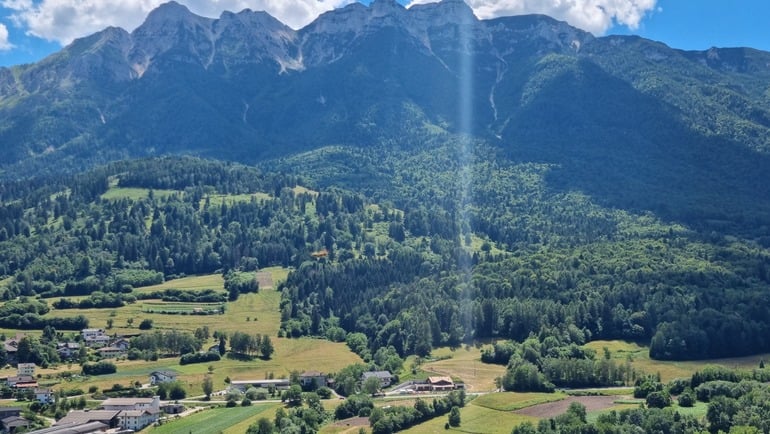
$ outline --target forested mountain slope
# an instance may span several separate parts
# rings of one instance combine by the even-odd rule
[[[295,267],[282,289],[283,333],[290,336],[317,335],[336,340],[359,334],[364,337],[362,354],[392,345],[401,354],[425,354],[436,345],[456,345],[474,338],[500,337],[521,340],[533,333],[556,334],[575,344],[598,338],[626,338],[652,342],[651,354],[663,358],[692,358],[741,354],[767,350],[767,286],[770,281],[770,252],[755,242],[713,232],[701,233],[682,224],[664,221],[652,215],[604,207],[578,191],[560,192],[548,187],[549,164],[507,162],[492,148],[478,145],[468,165],[468,177],[458,178],[457,154],[465,142],[442,136],[418,153],[378,148],[363,154],[356,148],[330,148],[270,165],[306,175],[277,174],[241,166],[193,159],[165,159],[118,163],[71,179],[61,178],[40,187],[4,183],[0,231],[0,262],[5,280],[4,299],[34,295],[47,299],[70,295],[131,292],[131,288],[184,274],[241,271],[274,265]],[[15,322],[33,328],[45,323],[46,315]],[[324,186],[333,174],[337,186]]]

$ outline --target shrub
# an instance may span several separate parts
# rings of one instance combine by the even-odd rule
[[[82,370],[83,375],[101,375],[112,374],[117,372],[117,368],[113,363],[104,361],[103,362],[91,363],[87,363],[83,365]]]

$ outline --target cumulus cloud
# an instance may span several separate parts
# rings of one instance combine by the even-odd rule
[[[0,5],[11,12],[10,18],[14,25],[37,37],[66,44],[76,38],[90,34],[109,26],[118,26],[130,31],[140,25],[148,13],[167,0],[0,0]],[[479,18],[491,18],[500,16],[536,13],[546,14],[597,34],[602,34],[615,23],[636,29],[645,15],[653,11],[657,0],[466,0]],[[197,14],[210,17],[218,17],[223,10],[239,11],[247,8],[258,11],[263,10],[295,29],[303,27],[322,13],[351,3],[356,0],[176,0]],[[6,37],[7,29],[3,26],[0,30],[0,49],[10,47]],[[411,0],[412,4],[433,2],[437,0]]]
[[[598,35],[602,34],[615,24],[625,25],[631,29],[637,29],[644,17],[654,11],[657,0],[466,0],[479,18],[486,19],[504,16],[527,14],[544,14],[567,22],[572,25]],[[437,0],[412,0],[410,6],[414,4],[435,2]]]
[[[76,38],[90,34],[109,26],[118,26],[130,31],[140,25],[148,13],[167,0],[0,0],[0,5],[12,12],[11,19],[19,27],[25,29],[28,34],[41,38],[66,44]],[[257,11],[266,11],[292,28],[299,28],[307,24],[324,12],[350,3],[355,0],[176,0],[187,7],[194,13],[210,17],[218,17],[222,11],[240,11],[247,8]]]
[[[0,51],[4,51],[12,49],[13,45],[9,41],[9,35],[7,27],[4,24],[0,23]]]

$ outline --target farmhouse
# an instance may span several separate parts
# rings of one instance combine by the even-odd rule
[[[38,386],[38,384],[34,377],[30,376],[12,376],[7,378],[7,385],[12,388],[22,389],[27,388],[33,388]]]
[[[374,377],[380,380],[381,389],[387,387],[391,385],[394,377],[389,371],[367,371],[362,374],[361,381],[364,382],[369,378]]]
[[[435,377],[428,377],[427,384],[431,385],[431,390],[436,391],[445,391],[454,389],[454,384],[453,380],[449,377],[445,376],[439,376]]]
[[[119,348],[113,347],[105,347],[97,349],[97,351],[102,359],[118,358],[126,355],[125,351]]]
[[[160,400],[157,395],[152,398],[111,398],[106,400],[102,403],[102,407],[106,410],[113,411],[119,411],[118,416],[120,427],[127,430],[133,430],[138,431],[158,420],[160,413]]]
[[[175,372],[167,370],[160,371],[155,371],[150,374],[150,384],[154,385],[164,383],[176,381],[178,374]]]
[[[327,377],[323,372],[317,371],[312,370],[310,371],[306,371],[299,375],[299,379],[300,385],[304,388],[312,388],[315,384],[315,388],[321,387],[327,385]]]

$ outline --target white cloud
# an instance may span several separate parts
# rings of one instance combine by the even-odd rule
[[[9,35],[7,27],[4,24],[0,23],[0,51],[6,51],[12,49],[13,45],[9,41]]]
[[[65,44],[76,38],[90,34],[109,26],[119,26],[130,31],[140,25],[148,13],[167,0],[0,0],[0,5],[13,13],[10,17],[14,24],[31,35]],[[597,34],[601,34],[615,23],[625,25],[633,29],[637,28],[644,16],[654,10],[657,0],[466,0],[479,18],[491,18],[501,16],[534,13],[546,14]],[[247,8],[258,11],[263,10],[295,29],[306,25],[323,12],[351,3],[356,0],[177,0],[195,13],[203,16],[218,17],[223,10],[239,11]],[[0,34],[0,47],[10,47],[6,37],[7,29],[2,27]],[[432,2],[437,0],[411,0],[412,4]]]
[[[90,34],[109,26],[118,26],[131,31],[142,23],[148,13],[167,0],[0,0],[0,5],[12,12],[11,18],[16,25],[26,30],[29,34],[48,40],[66,44],[76,38]],[[264,10],[291,27],[298,28],[307,24],[324,12],[349,3],[355,0],[177,0],[196,14],[212,17],[218,17],[222,11],[240,11],[247,8],[257,11]]]
[[[616,23],[633,29],[637,29],[645,15],[654,11],[657,0],[466,0],[479,18],[486,19],[504,16],[527,14],[544,14],[567,22],[572,25],[599,35],[605,32]],[[435,2],[437,0],[412,0],[410,6],[414,4]]]

